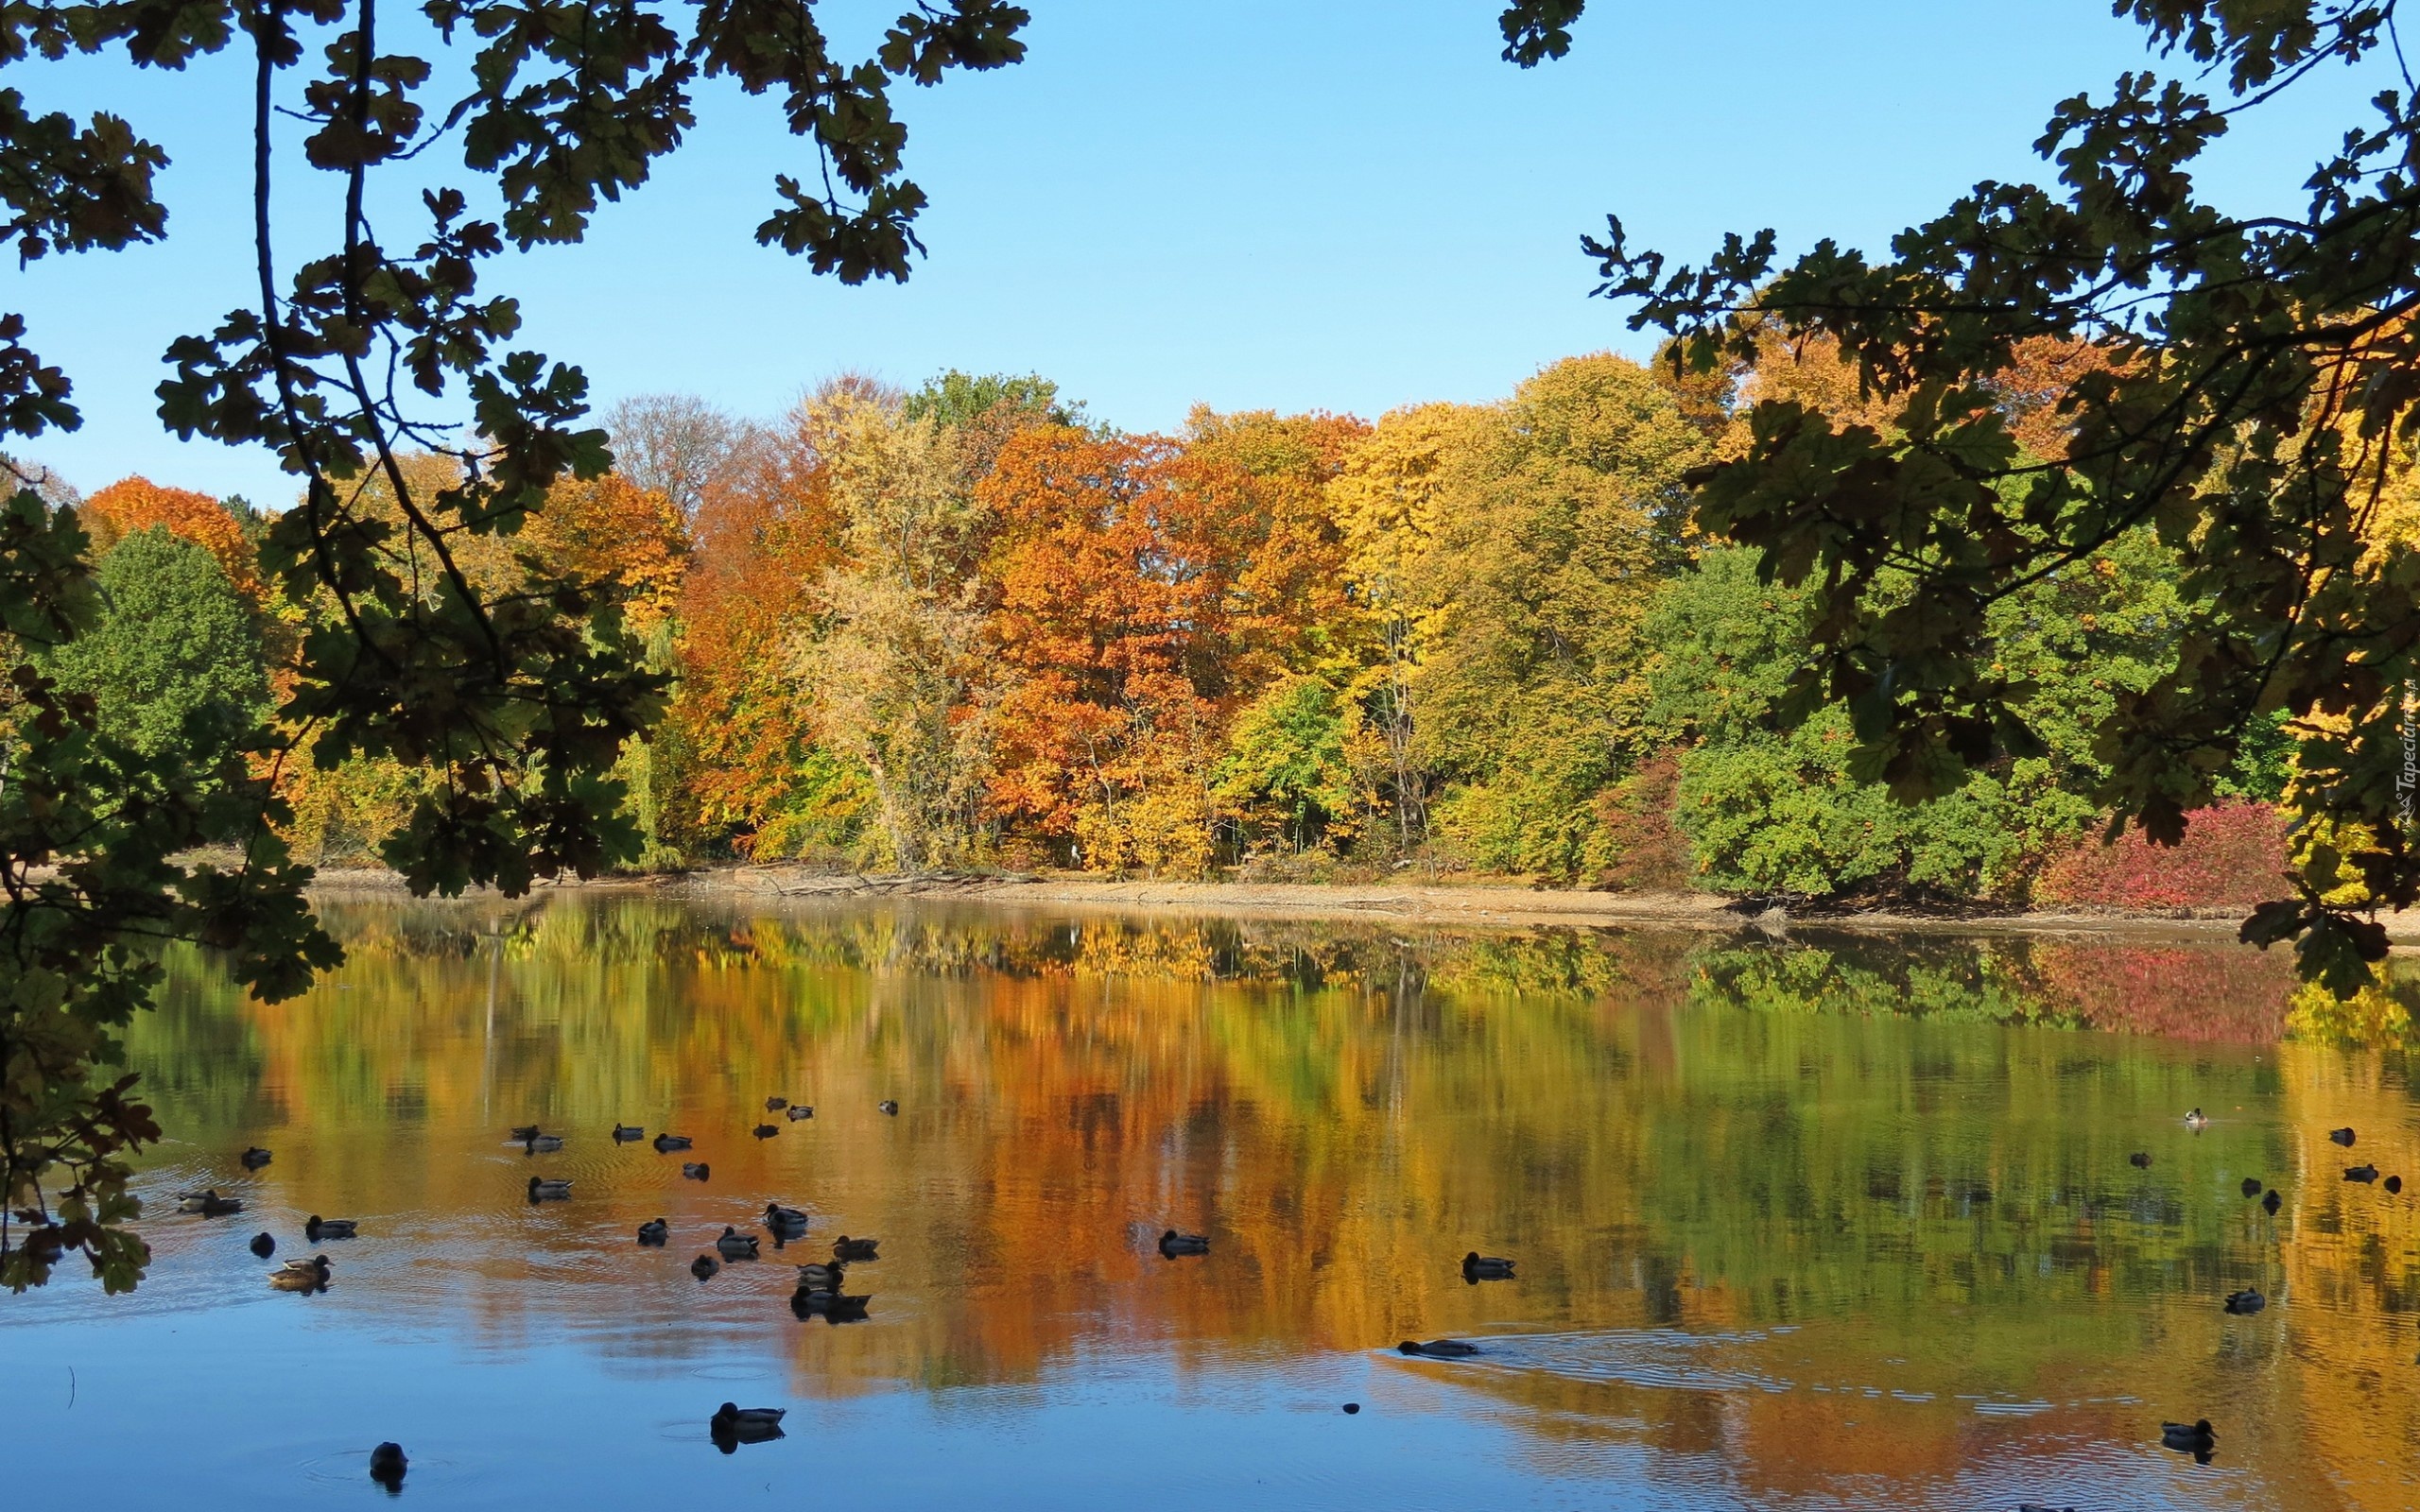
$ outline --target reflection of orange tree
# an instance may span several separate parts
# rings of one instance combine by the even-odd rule
[[[1928,945],[1892,966],[1876,951],[1766,952],[1658,936],[1453,936],[1374,926],[1030,915],[902,906],[714,912],[651,898],[567,898],[538,908],[337,910],[354,964],[305,1005],[243,1007],[181,957],[169,1007],[136,1027],[134,1048],[200,1138],[279,1148],[267,1178],[320,1206],[360,1192],[438,1231],[507,1225],[513,1164],[496,1165],[503,1125],[532,1119],[573,1131],[583,1199],[524,1231],[527,1246],[468,1245],[431,1308],[468,1309],[495,1332],[716,1307],[786,1340],[807,1393],[1033,1379],[1104,1337],[1199,1357],[1379,1346],[1408,1334],[1533,1328],[1804,1328],[1757,1346],[1762,1370],[1801,1389],[1739,1397],[1717,1418],[1703,1398],[1513,1373],[1473,1373],[1553,1435],[1635,1433],[1724,1456],[1729,1474],[1771,1499],[1837,1493],[1871,1474],[1938,1480],[1975,1449],[2016,1445],[1956,1402],[1956,1392],[2029,1391],[2066,1404],[2170,1377],[2238,1414],[2289,1420],[2282,1355],[2251,1380],[2224,1381],[2215,1297],[2266,1273],[2267,1232],[2232,1186],[2247,1171],[2288,1180],[2294,1224],[2343,1226],[2326,1254],[2289,1258],[2293,1296],[2260,1326],[2304,1329],[2321,1359],[2387,1357],[2379,1319],[2411,1279],[2409,1235],[2347,1209],[2264,1131],[2279,1071],[2250,1054],[2156,1040],[2005,1032],[1998,1024],[2064,1018],[2044,995],[2060,971],[2125,979],[2127,957],[2088,946]],[[759,1271],[701,1292],[629,1260],[628,1228],[661,1211],[700,1233],[770,1194],[816,1208],[819,1244],[837,1227],[883,1235],[875,1328],[798,1330]],[[717,1178],[695,1189],[643,1153],[599,1150],[615,1117],[698,1133]],[[2384,1128],[2394,1113],[2381,1069],[2360,1087],[2322,1085],[2337,1058],[2298,1048],[2282,1073],[2315,1122],[2350,1097]],[[1812,1384],[1906,1385],[1935,1399],[1845,1414],[1810,1404]],[[817,1102],[820,1117],[760,1145],[745,1133],[769,1091]],[[1518,1287],[1466,1288],[1451,1260],[1475,1246],[1522,1257]],[[1167,1223],[1210,1230],[1215,1264],[1163,1263],[1147,1240]],[[176,1062],[246,1046],[233,1095]],[[2142,979],[2207,995],[2210,979],[2181,967]],[[2222,1122],[2188,1140],[2173,1115],[2199,1102]],[[2075,1408],[2078,1431],[2126,1436],[2126,1423]],[[2169,1128],[2150,1174],[2124,1157]],[[684,1348],[675,1322],[638,1348]]]

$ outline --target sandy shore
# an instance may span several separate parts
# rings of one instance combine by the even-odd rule
[[[920,898],[1066,910],[1267,918],[1397,919],[1409,923],[1483,928],[1657,927],[1778,935],[1795,930],[1903,934],[2010,935],[2222,940],[2234,938],[2242,916],[2235,910],[2198,913],[1901,911],[1819,905],[1799,909],[1762,907],[1709,893],[1583,891],[1503,885],[1308,885],[1144,881],[954,873],[909,875],[851,873],[771,864],[542,885],[542,889],[650,890],[706,897],[753,897],[838,902],[860,899]],[[323,871],[312,890],[334,895],[399,892],[401,883],[391,872],[374,869]],[[2397,948],[2420,947],[2420,914],[2386,919]]]

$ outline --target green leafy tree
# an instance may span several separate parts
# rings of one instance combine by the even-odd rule
[[[254,278],[214,328],[172,343],[160,414],[177,435],[272,449],[302,494],[265,533],[263,569],[293,605],[324,610],[300,646],[277,728],[323,767],[382,757],[429,773],[407,820],[380,849],[416,892],[527,888],[541,874],[596,871],[638,850],[613,767],[660,710],[665,683],[623,625],[614,587],[546,573],[496,589],[474,580],[465,548],[514,535],[560,478],[598,478],[612,462],[579,370],[516,346],[518,304],[480,286],[479,266],[505,249],[579,241],[597,204],[635,190],[694,125],[693,90],[717,77],[778,100],[789,129],[814,146],[816,188],[784,175],[756,236],[849,282],[908,274],[924,195],[905,175],[890,86],[1016,60],[1025,10],[991,0],[910,5],[866,62],[835,58],[809,0],[784,9],[575,0],[536,9],[500,0],[425,0],[404,29],[372,0],[96,0],[0,9],[0,64],[112,52],[137,68],[173,69],[231,50],[251,61],[251,84],[230,104],[253,135]],[[27,487],[0,514],[0,666],[9,782],[0,791],[0,1281],[40,1285],[69,1248],[84,1252],[112,1288],[133,1284],[142,1263],[122,1155],[158,1133],[126,1080],[101,1081],[121,1024],[148,999],[160,940],[192,938],[225,949],[238,977],[266,997],[292,995],[339,954],[312,919],[277,829],[292,817],[271,791],[174,752],[149,759],[108,735],[88,700],[62,693],[42,665],[100,623],[83,528]],[[9,87],[0,91],[0,224],[23,259],[159,241],[168,225],[152,181],[169,153],[112,112],[37,113]],[[69,377],[27,346],[23,317],[0,315],[0,435],[28,438],[79,424]],[[251,836],[233,872],[171,861],[205,833]],[[404,465],[416,445],[456,464],[432,487]],[[328,175],[326,194],[295,193],[293,121],[306,173]],[[330,218],[309,235],[285,207]],[[364,507],[371,477],[384,482],[381,507]]]
[[[2412,85],[2376,92],[2286,213],[2240,217],[2203,198],[2192,169],[2238,119],[2399,49],[2395,0],[2117,0],[2158,48],[2191,64],[2190,80],[2130,72],[2106,94],[2061,101],[2038,143],[2055,184],[1986,182],[1874,257],[1825,241],[1785,266],[1772,232],[1733,237],[1703,266],[1676,268],[1628,243],[1617,219],[1595,241],[1608,296],[1636,301],[1632,325],[1669,332],[1674,363],[1702,375],[1753,356],[1770,336],[1834,341],[1890,425],[1841,422],[1786,398],[1755,404],[1744,451],[1703,477],[1701,518],[1709,530],[1758,548],[1772,579],[1809,587],[1813,656],[1783,709],[1802,720],[1829,699],[1849,709],[1854,766],[1910,800],[1951,792],[2002,755],[2038,749],[2025,678],[1994,654],[1987,626],[1995,608],[2138,530],[2151,530],[2180,562],[2177,655],[2152,684],[2115,701],[2095,732],[2107,763],[2095,800],[2168,842],[2282,713],[2307,729],[2295,801],[2340,833],[2368,837],[2343,860],[2365,880],[2362,904],[2330,902],[2340,855],[2314,853],[2297,896],[2257,909],[2243,932],[2259,944],[2298,937],[2302,967],[2342,994],[2360,990],[2388,949],[2383,926],[2355,910],[2420,902],[2402,749],[2420,634],[2420,552],[2406,539],[2374,550],[2373,533],[2420,439],[2420,178]],[[2066,442],[2050,455],[2021,449],[2000,399],[2029,340],[2089,343],[2104,359],[2048,396]],[[1526,65],[1564,53],[1583,0],[1519,0],[1503,13],[1508,57]]]
[[[269,696],[261,636],[246,603],[207,549],[157,526],[126,537],[101,558],[95,576],[105,607],[95,630],[63,645],[50,660],[50,670],[62,688],[94,699],[100,732],[152,759],[183,751],[203,768],[218,765],[268,712]]]
[[[1243,831],[1243,847],[1249,851],[1256,838],[1272,835],[1295,852],[1351,836],[1365,802],[1355,775],[1353,708],[1325,679],[1305,673],[1276,682],[1238,713],[1227,735],[1227,747],[1213,782]]]

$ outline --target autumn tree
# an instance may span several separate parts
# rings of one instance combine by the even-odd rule
[[[869,859],[910,871],[975,859],[981,850],[994,688],[982,644],[986,590],[978,570],[987,545],[989,514],[967,486],[958,429],[878,398],[842,393],[824,422],[824,480],[840,529],[841,560],[821,581],[819,624],[795,641],[798,674],[814,693],[821,742],[868,773],[880,819]],[[976,409],[978,421],[992,415],[994,403]]]

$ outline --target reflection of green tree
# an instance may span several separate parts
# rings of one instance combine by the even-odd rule
[[[1961,1022],[2080,1026],[2082,1020],[2072,1005],[2055,1003],[2031,969],[2023,949],[1997,942],[1949,945],[1896,942],[1883,950],[1868,944],[1720,949],[1699,953],[1692,999],[1738,1006],[1764,1013],[1820,1013],[1872,1017],[1944,1018]]]

